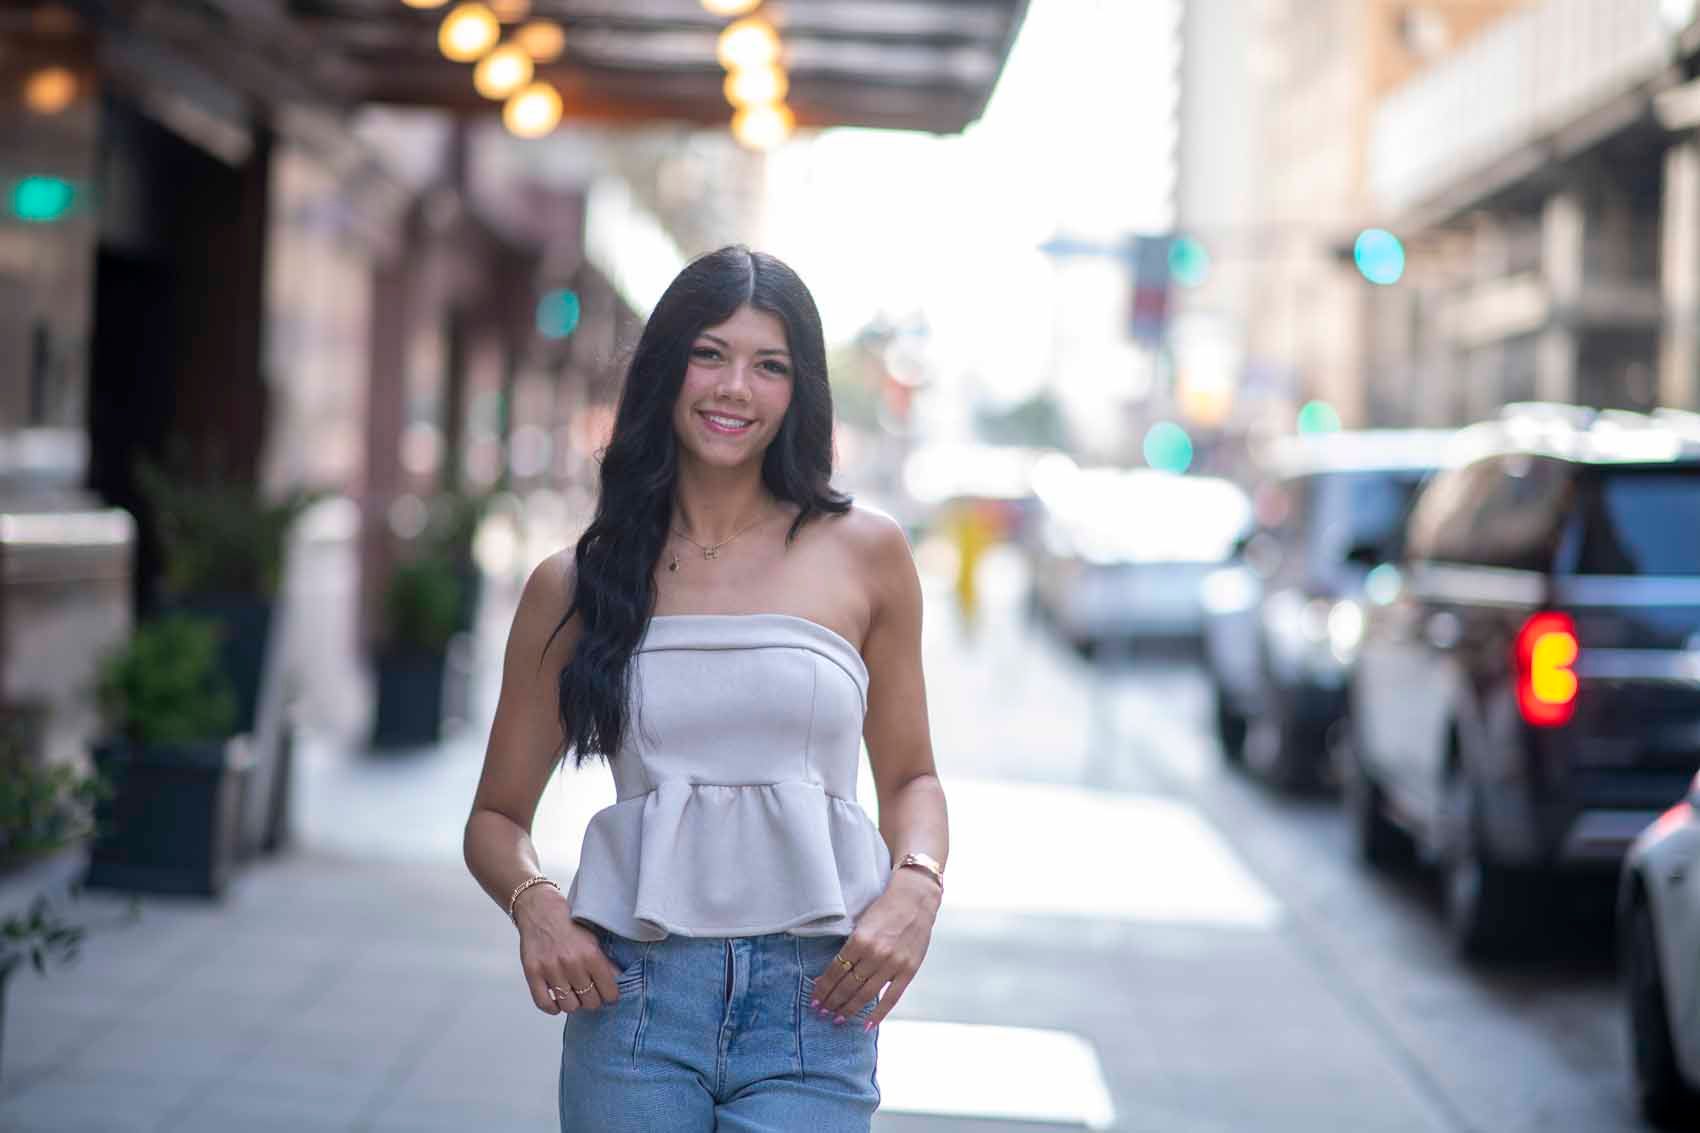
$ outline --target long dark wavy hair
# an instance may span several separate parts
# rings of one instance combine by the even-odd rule
[[[653,572],[667,539],[679,467],[674,412],[693,343],[703,330],[726,322],[743,305],[772,314],[783,322],[791,356],[792,396],[780,428],[764,454],[761,479],[772,495],[799,508],[786,536],[788,545],[811,518],[848,512],[852,499],[831,488],[833,415],[823,332],[815,301],[798,275],[779,259],[737,245],[703,255],[686,266],[663,293],[641,335],[620,395],[611,440],[601,460],[598,503],[593,519],[576,544],[574,592],[556,634],[576,615],[581,619],[582,635],[558,679],[558,702],[566,749],[580,766],[595,757],[611,758],[620,751],[628,730],[633,657],[658,600]]]

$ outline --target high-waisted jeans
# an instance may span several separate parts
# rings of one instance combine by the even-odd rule
[[[673,936],[643,944],[598,928],[604,950],[619,971],[617,1003],[566,1016],[559,1087],[561,1133],[867,1133],[880,1098],[876,1077],[877,1033],[863,1030],[873,1005],[839,1025],[810,1008],[814,975],[824,970],[846,939],[842,936],[800,937],[784,933],[734,938]]]

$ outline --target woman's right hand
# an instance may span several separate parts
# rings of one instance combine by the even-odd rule
[[[603,951],[596,934],[572,920],[566,900],[546,886],[536,886],[544,892],[522,894],[514,913],[520,932],[520,957],[524,974],[536,1007],[547,1014],[554,1015],[613,1004],[619,999],[616,983],[618,973]]]

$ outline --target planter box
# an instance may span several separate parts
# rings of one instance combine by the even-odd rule
[[[445,653],[413,653],[380,655],[376,660],[377,701],[372,744],[374,748],[393,748],[428,745],[438,741],[442,734],[445,681],[448,666]]]
[[[91,850],[87,886],[102,888],[222,896],[236,858],[240,793],[253,764],[244,735],[231,739],[179,745],[134,745],[124,741],[110,741],[95,748],[96,764],[113,783],[114,793],[95,812],[99,830]]]

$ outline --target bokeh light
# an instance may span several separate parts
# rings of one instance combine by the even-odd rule
[[[566,39],[564,30],[559,24],[548,20],[537,20],[526,24],[513,33],[512,42],[523,50],[537,63],[550,63],[559,59],[564,52]]]
[[[1207,250],[1201,242],[1190,236],[1180,235],[1171,242],[1169,252],[1169,267],[1171,279],[1183,287],[1199,287],[1207,281],[1210,268],[1210,258]]]
[[[718,16],[729,17],[740,16],[754,10],[763,0],[702,0],[702,6],[710,13]]]
[[[771,65],[778,61],[780,50],[779,38],[770,24],[758,18],[746,18],[730,24],[721,34],[717,43],[717,59],[729,71],[752,69]]]
[[[482,3],[462,3],[448,13],[439,28],[439,48],[445,57],[456,62],[474,62],[494,48],[500,38],[500,25],[491,9]]]
[[[729,103],[735,107],[783,102],[789,90],[789,81],[786,72],[775,64],[760,67],[741,69],[729,73],[724,84],[724,93]]]
[[[537,138],[548,134],[559,124],[564,110],[561,94],[551,85],[544,82],[531,84],[509,98],[503,109],[503,121],[506,128],[520,138]]]
[[[25,105],[33,112],[44,115],[55,115],[66,109],[75,101],[78,91],[78,83],[75,74],[66,68],[58,66],[50,66],[35,71],[26,79],[23,90]]]
[[[505,99],[517,90],[531,82],[534,72],[534,64],[531,56],[518,46],[509,44],[497,48],[481,59],[474,71],[474,86],[483,97],[493,100]]]
[[[1314,400],[1305,404],[1299,411],[1297,417],[1297,428],[1299,433],[1309,435],[1337,432],[1342,428],[1342,422],[1336,409],[1325,401]]]
[[[1159,421],[1151,426],[1144,437],[1143,452],[1147,464],[1153,469],[1176,473],[1185,472],[1191,465],[1193,458],[1193,443],[1186,431],[1180,425],[1167,421]]]
[[[784,142],[792,133],[795,123],[793,112],[786,105],[753,105],[742,108],[734,115],[732,125],[733,134],[740,143],[752,149],[765,150],[773,148]]]
[[[1354,244],[1354,260],[1361,274],[1370,282],[1384,286],[1396,283],[1404,274],[1406,259],[1403,243],[1392,233],[1378,227],[1361,231]]]

